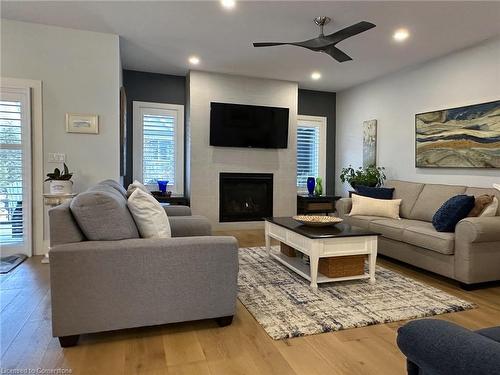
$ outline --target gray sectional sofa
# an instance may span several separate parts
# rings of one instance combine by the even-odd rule
[[[379,253],[387,256],[459,281],[464,289],[469,289],[478,283],[500,280],[500,207],[496,217],[470,217],[459,222],[454,233],[437,232],[431,223],[433,215],[446,200],[453,196],[460,194],[474,195],[493,194],[500,200],[500,191],[494,189],[449,185],[427,184],[393,180],[387,181],[386,186],[395,188],[394,199],[402,199],[400,210],[400,220],[370,216],[348,216],[352,206],[351,198],[342,198],[337,203],[338,214],[350,224],[380,233],[378,249]]]
[[[113,180],[106,180],[83,193],[86,198],[99,199],[108,204],[105,212],[96,212],[95,216],[101,230],[123,233],[130,231],[133,238],[103,241],[88,240],[74,216],[70,204],[64,204],[49,210],[49,217],[51,241],[50,266],[53,336],[58,337],[62,346],[76,345],[79,335],[90,333],[194,320],[214,318],[221,326],[230,324],[235,311],[237,288],[238,262],[238,243],[234,237],[212,236],[210,224],[203,216],[191,216],[190,207],[164,206],[169,218],[173,238],[163,239],[143,239],[134,234],[134,228],[124,227],[131,223],[126,203],[126,190]],[[111,221],[107,215],[113,207],[121,212],[123,219]],[[87,213],[91,213],[94,208],[90,207]]]

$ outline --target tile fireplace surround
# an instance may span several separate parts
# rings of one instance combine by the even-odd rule
[[[298,92],[297,83],[270,79],[262,79],[195,71],[191,71],[188,78],[188,106],[189,120],[187,124],[187,161],[188,167],[186,179],[193,213],[208,217],[214,231],[221,230],[255,229],[264,227],[263,221],[222,222],[219,217],[219,196],[220,192],[219,179],[221,173],[273,174],[273,216],[290,216],[296,213],[296,127]],[[289,122],[288,149],[258,149],[209,146],[210,102],[237,103],[289,108]]]

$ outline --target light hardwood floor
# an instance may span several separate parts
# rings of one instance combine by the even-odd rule
[[[403,322],[366,327],[279,341],[272,340],[238,301],[236,318],[231,326],[219,329],[212,320],[136,329],[82,336],[77,347],[61,350],[57,339],[51,337],[49,273],[49,266],[40,264],[40,257],[33,257],[9,274],[1,276],[0,303],[1,315],[0,368],[70,368],[73,374],[115,374],[222,375],[231,374],[272,375],[301,374],[305,375],[328,374],[405,374],[405,361],[395,343],[397,329]],[[453,282],[379,258],[378,263],[409,276],[430,284],[457,296],[476,303],[479,308],[463,312],[442,315],[437,318],[449,320],[470,328],[476,329],[500,324],[500,286],[469,292],[461,291]],[[263,230],[223,232],[235,236],[240,240],[240,246],[262,246],[264,242]]]

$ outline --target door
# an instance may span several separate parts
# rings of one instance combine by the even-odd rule
[[[31,220],[32,216],[31,205],[31,126],[30,93],[29,88],[20,88],[0,87],[0,256],[6,256],[21,253],[31,256],[32,250]]]

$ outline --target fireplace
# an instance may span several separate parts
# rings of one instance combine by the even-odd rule
[[[273,214],[273,174],[255,173],[220,173],[219,184],[219,222],[261,221],[266,217],[271,217]]]

